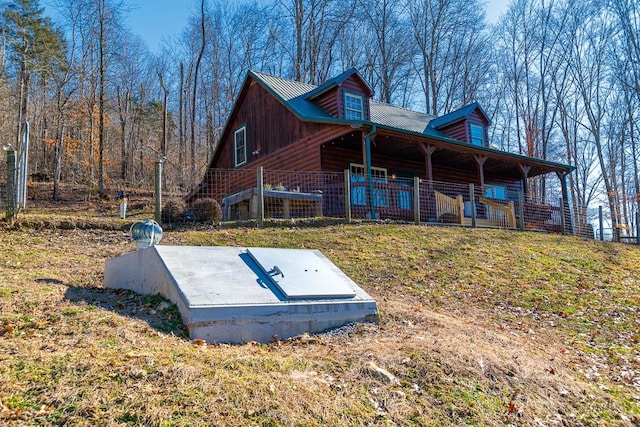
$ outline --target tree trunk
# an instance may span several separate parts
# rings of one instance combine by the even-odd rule
[[[199,69],[206,45],[205,17],[204,12],[205,4],[205,0],[201,0],[201,33],[202,43],[196,63],[194,73],[192,101],[191,133],[191,175],[190,180],[193,181],[196,176],[196,165],[195,161],[196,157],[196,145],[195,130],[196,114],[197,100],[198,78]]]
[[[184,69],[184,63],[180,61],[179,69],[180,73],[179,94],[178,130],[179,148],[178,146],[179,158],[178,162],[179,174],[179,180],[180,188],[184,189],[186,188],[185,177],[184,173],[186,166],[185,160],[186,156],[184,121],[184,104],[185,100],[184,91],[185,82]]]
[[[162,136],[160,151],[162,156],[166,156],[167,152],[167,128],[168,108],[167,104],[169,92],[165,84],[161,73],[158,73],[159,81],[161,87],[163,92],[163,97]]]
[[[105,5],[104,0],[101,0],[100,5],[99,30],[99,111],[98,138],[99,138],[98,181],[98,191],[101,197],[106,197],[104,161],[105,139],[105,126],[104,122],[105,108],[105,79],[106,73],[104,60],[105,52]]]
[[[64,117],[60,114],[59,121],[59,126],[56,145],[55,148],[55,166],[54,175],[53,196],[52,194],[53,200],[60,200],[60,189],[59,189],[61,173],[62,158],[64,149],[64,133],[65,129],[64,122]]]

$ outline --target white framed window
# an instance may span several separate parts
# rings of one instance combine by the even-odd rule
[[[485,141],[485,129],[482,125],[474,123],[470,123],[470,130],[471,144],[478,146],[486,146]]]
[[[240,166],[247,162],[247,157],[246,134],[246,125],[234,131],[234,151],[235,167]]]
[[[366,167],[362,164],[350,163],[351,179],[351,201],[353,205],[367,206]],[[387,184],[387,169],[379,167],[372,167],[371,172],[374,189],[373,192],[373,202],[375,207],[385,207],[389,206],[388,188],[379,184]]]
[[[364,97],[361,95],[348,92],[344,92],[344,109],[345,119],[352,120],[364,120]]]
[[[371,169],[372,177],[377,180],[381,180],[386,181],[387,179],[387,168],[376,167],[372,166]],[[363,176],[366,175],[366,170],[363,164],[350,163],[351,175],[359,175]]]

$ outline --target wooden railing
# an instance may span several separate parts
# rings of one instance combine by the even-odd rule
[[[434,191],[435,195],[437,219],[441,222],[464,224],[464,204],[462,195],[459,195],[455,198],[450,197],[437,191]]]
[[[516,228],[516,220],[513,200],[508,202],[507,206],[498,203],[483,197],[479,197],[479,202],[486,205],[487,209],[486,213],[488,222],[498,226],[512,228]]]

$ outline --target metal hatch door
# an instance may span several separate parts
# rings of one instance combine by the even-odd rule
[[[318,252],[310,250],[270,248],[251,248],[246,251],[286,297],[292,299],[315,298],[350,298],[356,295],[355,291],[350,285],[350,281],[345,275],[341,275],[339,270],[327,259]]]

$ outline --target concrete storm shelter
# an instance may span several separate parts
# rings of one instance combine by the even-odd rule
[[[159,294],[176,304],[191,339],[202,339],[208,342],[244,343],[250,341],[266,343],[275,339],[284,339],[306,333],[316,333],[356,322],[378,322],[376,302],[319,251],[268,248],[152,246],[106,261],[104,287],[131,290],[141,294]]]

